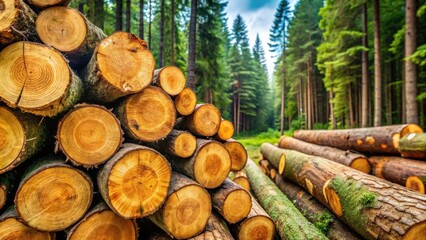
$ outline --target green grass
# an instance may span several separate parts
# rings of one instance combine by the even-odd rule
[[[246,149],[250,158],[256,162],[258,162],[259,161],[261,156],[260,151],[260,145],[266,142],[271,143],[273,144],[278,143],[280,136],[280,132],[276,131],[270,129],[266,132],[255,134],[243,134],[233,137],[236,139],[245,146]]]

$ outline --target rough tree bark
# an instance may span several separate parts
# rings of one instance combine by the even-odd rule
[[[417,10],[417,0],[406,0],[405,3],[405,20],[406,24],[405,39],[405,57],[409,59],[405,59],[405,95],[406,99],[405,103],[406,107],[406,123],[411,123],[418,124],[418,118],[417,99],[416,101],[417,93],[417,72],[416,65],[408,58],[416,51],[417,45],[417,18],[416,14]]]
[[[380,41],[380,13],[379,0],[374,0],[374,83],[375,81],[374,89],[375,95],[374,122],[374,126],[381,126],[382,116],[381,117],[382,105],[382,85],[381,72]]]
[[[196,34],[197,6],[198,0],[191,0],[191,13],[190,17],[189,36],[188,60],[188,73],[187,77],[188,77],[187,81],[188,87],[192,89],[193,90],[195,90],[196,78],[195,69],[196,71]]]

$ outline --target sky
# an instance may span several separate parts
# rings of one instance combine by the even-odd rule
[[[270,52],[268,44],[269,40],[269,31],[273,23],[275,12],[280,0],[229,0],[227,8],[225,9],[228,19],[228,27],[231,33],[232,31],[232,24],[237,15],[240,14],[244,20],[247,26],[251,49],[253,46],[258,33],[265,51],[265,56],[270,78],[272,77],[275,59],[274,54]],[[289,2],[292,10],[297,0],[289,0]]]

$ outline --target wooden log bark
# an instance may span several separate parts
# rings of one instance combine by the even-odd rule
[[[261,153],[264,159],[266,159],[271,163],[278,169],[278,173],[281,174],[284,172],[285,166],[285,155],[282,150],[269,143],[263,143],[261,146]]]
[[[323,146],[305,142],[291,137],[283,136],[279,142],[279,147],[282,148],[294,150],[310,155],[322,157],[339,163],[353,168],[366,173],[370,173],[371,167],[366,156],[361,154],[355,153],[350,151],[346,151],[331,147]]]
[[[333,240],[340,240],[361,239],[360,237],[339,220],[325,207],[314,198],[307,192],[300,187],[283,178],[282,175],[277,175],[275,181],[277,186],[294,204],[300,211],[304,216],[307,219],[312,223],[330,239]]]
[[[58,149],[75,165],[88,168],[92,167],[96,167],[106,161],[116,153],[122,144],[123,140],[123,132],[120,126],[120,123],[113,113],[102,106],[90,104],[79,104],[66,114],[59,123],[56,136]]]
[[[67,231],[67,240],[94,239],[134,240],[138,240],[138,226],[135,220],[129,219],[124,219],[119,216],[112,211],[104,202],[100,202],[93,207],[77,224]]]
[[[400,125],[394,125],[378,127],[352,129],[336,130],[299,130],[294,133],[294,137],[303,141],[326,146],[335,147],[346,150],[351,150],[368,153],[395,154],[399,154],[399,140],[409,133],[421,133],[424,131],[418,125],[412,124],[404,124]]]
[[[394,183],[396,183],[423,194],[425,193],[425,183],[421,179],[426,178],[426,162],[422,161],[408,159],[400,157],[392,156],[374,156],[369,158],[370,163],[373,167],[372,174],[380,178],[382,178]]]
[[[196,138],[190,133],[186,131],[172,130],[168,136],[162,140],[161,140],[156,143],[153,143],[153,147],[158,150],[166,153],[172,156],[178,157],[185,158],[191,157],[194,153],[196,149]]]
[[[149,142],[155,142],[167,136],[173,129],[176,118],[176,112],[171,98],[160,88],[152,86],[148,86],[139,93],[131,95],[122,100],[114,111],[119,119],[126,134],[132,139],[136,141]]]
[[[234,171],[239,171],[243,169],[246,164],[248,157],[247,151],[246,150],[244,146],[239,142],[234,140],[235,139],[231,139],[223,143],[225,147],[228,150],[231,158],[231,170]]]
[[[70,66],[75,69],[78,69],[86,65],[92,56],[93,52],[96,47],[106,36],[101,29],[97,27],[85,18],[83,14],[72,8],[61,6],[56,7],[52,7],[42,11],[38,16],[36,22],[36,29],[41,41],[48,46],[51,46],[62,52],[70,62]]]
[[[263,174],[252,160],[249,160],[246,165],[245,169],[249,177],[252,189],[261,205],[271,217],[277,227],[277,230],[282,239],[327,239],[315,226],[308,221],[306,219],[287,197],[283,194],[269,178]]]
[[[226,223],[224,223],[222,219],[214,213],[212,213],[207,223],[206,228],[204,232],[196,236],[189,239],[190,240],[210,240],[214,239],[221,240],[232,240],[234,239],[227,226]]]
[[[111,102],[121,97],[141,91],[152,82],[152,78],[155,62],[151,52],[149,50],[146,42],[140,39],[131,33],[121,32],[117,32],[104,39],[96,48],[85,70],[82,74],[87,85],[87,90],[86,98],[91,101],[99,103]]]
[[[263,159],[259,161],[259,167],[261,167],[262,172],[263,172],[269,177],[271,177],[271,169],[272,171],[271,165],[273,164],[270,164],[269,160]]]
[[[170,166],[166,159],[158,152],[150,148],[134,144],[127,143],[99,170],[97,180],[99,190],[104,200],[113,211],[121,217],[127,219],[144,217],[153,213],[158,210],[165,200],[170,182],[171,172]]]
[[[185,87],[174,99],[174,101],[177,112],[180,116],[187,116],[193,113],[195,109],[195,107],[197,103],[197,98],[195,92],[191,89],[187,87]]]
[[[190,131],[193,134],[197,136],[208,137],[214,136],[218,132],[220,125],[221,119],[221,115],[219,111],[216,107],[211,104],[198,104],[195,108],[194,112],[190,115],[182,119],[176,123],[176,128]]]
[[[0,50],[4,47],[13,42],[20,41],[27,39],[31,41],[34,41],[38,39],[35,26],[36,14],[24,1],[20,0],[2,0],[0,3]]]
[[[230,172],[230,173],[228,177],[229,178],[244,189],[250,192],[250,183],[247,176],[246,172],[243,170],[236,172]]]
[[[46,141],[48,133],[46,125],[46,121],[42,121],[41,119],[30,114],[23,113],[17,110],[11,109],[5,106],[0,106],[0,174],[2,174],[13,169],[25,161],[33,156],[41,150]]]
[[[178,67],[172,66],[167,66],[160,69],[156,69],[154,72],[153,80],[153,84],[161,88],[168,94],[171,96],[175,96],[182,92],[182,91],[185,87],[186,83],[186,79],[183,73]]]
[[[245,190],[241,187],[232,181],[227,178],[220,187],[213,189],[209,191],[211,195],[212,200],[212,204],[215,211],[219,213],[227,222],[232,224],[240,221],[247,217],[251,209],[252,204],[251,197],[248,191]]]
[[[81,80],[75,75],[68,65],[65,59],[57,50],[37,43],[27,42],[16,42],[3,49],[0,53],[0,76],[3,76],[0,82],[0,98],[10,106],[14,108],[18,107],[22,110],[37,115],[52,117],[60,113],[69,109],[79,101],[83,88]]]
[[[411,133],[401,138],[399,142],[399,150],[401,154],[403,157],[421,159],[426,159],[426,133],[419,134],[413,133]]]
[[[15,182],[17,175],[16,171],[11,171],[0,175],[0,211],[4,206],[5,208],[6,203],[10,202],[11,197],[13,198],[12,194],[14,193],[14,190],[16,190],[16,186]]]
[[[8,239],[31,240],[54,240],[56,233],[43,232],[29,227],[20,222],[14,206],[12,206],[5,211],[0,217],[0,239]]]
[[[57,6],[68,6],[69,4],[72,0],[27,0],[27,1],[34,9],[38,9],[38,10],[52,7]]]
[[[226,141],[232,138],[232,137],[234,133],[234,126],[232,122],[227,120],[222,119],[220,124],[218,132],[214,137],[217,140],[222,141]]]
[[[66,164],[62,160],[57,157],[51,157],[44,160],[38,160],[33,165],[28,167],[20,183],[15,196],[16,209],[19,216],[26,225],[41,231],[60,231],[65,229],[72,225],[82,218],[89,208],[92,200],[93,190],[93,185],[91,179],[84,173]]]
[[[194,181],[179,173],[173,172],[170,183],[170,187],[167,194],[167,199],[163,206],[156,212],[148,217],[153,222],[171,236],[178,239],[187,239],[197,235],[203,232],[210,217],[212,208],[210,196],[206,190]]]

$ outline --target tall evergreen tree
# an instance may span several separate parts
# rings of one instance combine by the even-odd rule
[[[188,67],[187,84],[189,88],[195,89],[196,79],[196,72],[195,74],[196,66],[196,35],[196,31],[197,25],[196,27],[198,0],[191,0],[191,9],[190,20],[188,42],[189,42],[188,53]]]
[[[116,0],[116,4],[115,21],[115,29],[116,31],[120,31],[122,30],[123,22],[123,0]]]
[[[142,39],[144,39],[144,1],[146,0],[139,0],[139,37]]]
[[[417,47],[417,19],[416,15],[417,7],[417,0],[406,0],[406,21],[405,44],[405,55],[407,58],[405,62],[405,80],[406,112],[406,122],[418,124],[418,113],[416,97],[417,97],[417,71],[416,66],[409,57],[414,53]]]
[[[382,85],[381,70],[380,37],[380,9],[379,0],[374,0],[374,80],[375,84],[374,89],[375,96],[374,119],[374,126],[381,126],[382,116]]]

